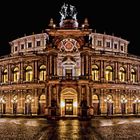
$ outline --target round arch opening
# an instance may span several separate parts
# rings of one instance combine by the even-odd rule
[[[77,100],[78,98],[77,97],[78,95],[76,90],[72,88],[66,88],[61,91],[61,95],[60,99],[61,99],[60,105],[61,111],[61,116],[68,116],[70,115],[77,116],[78,100]]]

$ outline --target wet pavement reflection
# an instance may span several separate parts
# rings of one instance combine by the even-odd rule
[[[81,121],[74,119],[69,120],[49,121],[45,119],[41,118],[24,119],[24,118],[13,119],[7,118],[0,118],[0,140],[118,140],[123,139],[136,140],[140,139],[140,119],[138,118],[124,119],[126,118],[118,119],[93,119],[89,121]]]

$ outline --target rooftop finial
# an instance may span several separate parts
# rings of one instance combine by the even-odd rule
[[[49,25],[47,26],[52,27],[54,23],[53,21],[53,18],[51,18],[50,21]]]

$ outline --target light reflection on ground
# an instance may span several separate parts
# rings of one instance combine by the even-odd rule
[[[135,140],[140,139],[140,118],[135,118],[127,119],[123,118],[119,119],[118,118],[114,119],[92,119],[91,121],[87,121],[71,120],[48,121],[45,119],[41,118],[35,119],[37,118],[29,119],[20,118],[16,119],[4,118],[0,118],[0,140],[33,140],[84,140],[111,140],[130,139]]]

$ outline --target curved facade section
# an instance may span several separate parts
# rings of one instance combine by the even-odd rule
[[[25,36],[21,38],[14,40],[11,42],[10,41],[11,47],[11,55],[19,55],[27,53],[32,52],[42,51],[46,46],[46,40],[48,39],[48,35],[46,33],[42,33],[40,34],[35,34],[27,36]]]
[[[91,33],[90,35],[90,39],[92,43],[90,44],[92,44],[92,48],[96,50],[103,51],[104,54],[104,51],[107,51],[116,53],[127,54],[127,47],[129,42],[123,39],[113,36],[104,34],[96,33]]]

